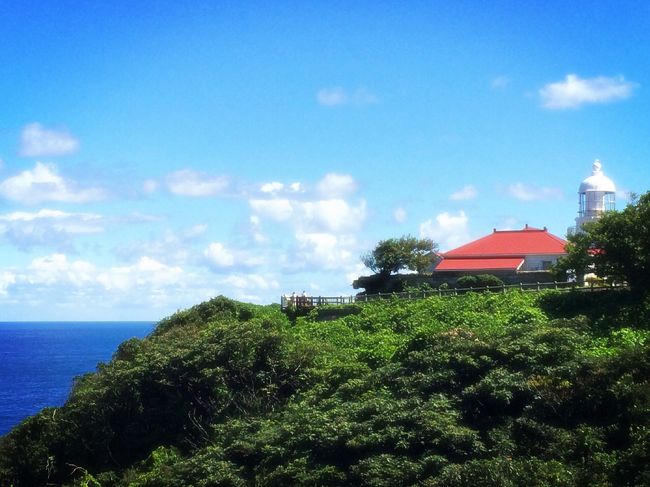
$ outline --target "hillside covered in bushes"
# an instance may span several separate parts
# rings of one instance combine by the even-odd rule
[[[317,310],[292,322],[275,306],[259,307],[218,297],[160,321],[151,337],[123,342],[109,363],[99,365],[96,373],[78,378],[64,407],[47,409],[23,422],[0,441],[0,485],[235,486],[343,486],[469,486],[565,486],[650,485],[650,300],[622,291],[562,294],[550,291],[541,293],[469,294],[453,298],[433,297],[419,301],[386,300],[359,305],[336,319],[322,320]]]

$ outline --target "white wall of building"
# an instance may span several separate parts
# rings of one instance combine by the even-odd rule
[[[547,270],[553,265],[557,262],[557,261],[563,254],[550,255],[532,255],[526,256],[524,262],[519,270],[522,271],[534,271]]]

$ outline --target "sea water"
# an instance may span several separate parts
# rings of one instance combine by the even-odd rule
[[[0,435],[5,434],[24,419],[45,407],[62,405],[70,392],[74,377],[96,370],[97,363],[108,361],[121,342],[133,337],[143,338],[153,330],[154,322],[0,322]]]

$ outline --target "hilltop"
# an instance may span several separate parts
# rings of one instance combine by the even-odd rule
[[[64,407],[46,409],[25,421],[0,441],[0,484],[17,486],[46,484],[164,486],[191,485],[357,485],[378,486],[423,485],[435,486],[474,485],[649,485],[650,479],[650,300],[622,291],[560,294],[556,292],[524,293],[516,291],[503,294],[469,294],[453,298],[432,297],[419,301],[386,300],[353,306],[346,316],[321,322],[317,311],[291,322],[276,306],[254,306],[219,297],[180,312],[160,322],[149,338],[124,342],[109,363],[99,365],[95,373],[78,378]]]

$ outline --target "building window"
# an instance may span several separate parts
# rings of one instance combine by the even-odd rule
[[[542,270],[550,270],[550,269],[552,265],[552,261],[543,261],[541,262]]]

